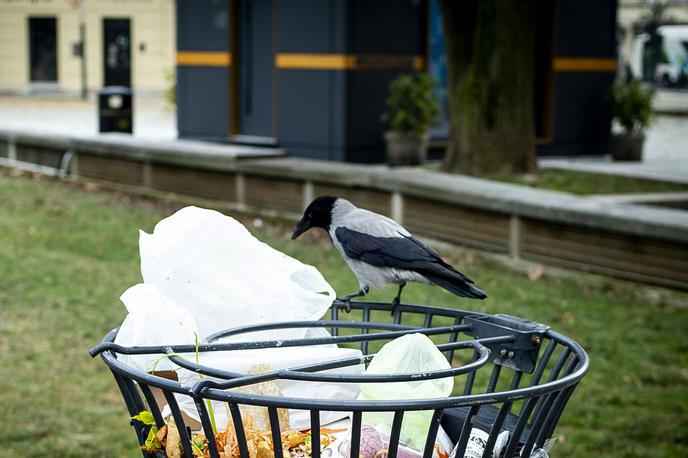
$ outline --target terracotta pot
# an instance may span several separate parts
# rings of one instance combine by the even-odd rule
[[[609,150],[614,161],[640,161],[642,158],[642,151],[645,137],[643,133],[634,133],[630,134],[626,133],[622,133],[618,134],[611,134],[609,141]]]
[[[387,163],[392,166],[407,165],[415,165],[422,164],[426,158],[429,135],[426,133],[421,135],[412,133],[401,133],[392,131],[384,132],[384,138],[386,142]]]

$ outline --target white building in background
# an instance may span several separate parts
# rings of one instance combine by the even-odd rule
[[[82,86],[82,74],[80,46],[80,25],[82,16],[85,32],[86,88],[91,92],[107,85],[129,85],[139,92],[163,92],[171,83],[170,76],[174,71],[175,29],[175,0],[0,0],[0,91],[22,93],[41,91],[78,93]]]

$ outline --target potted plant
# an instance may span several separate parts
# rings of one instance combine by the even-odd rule
[[[643,145],[645,137],[644,130],[649,124],[652,114],[651,102],[655,91],[643,89],[638,81],[634,80],[624,83],[618,83],[613,86],[610,93],[610,101],[612,117],[623,127],[623,132],[610,135],[610,154],[614,160],[623,161],[637,161],[641,159]]]
[[[389,92],[386,102],[386,110],[382,116],[383,121],[389,123],[389,130],[384,133],[386,144],[387,160],[389,165],[409,165],[420,164],[425,160],[428,141],[428,130],[431,123],[439,111],[439,103],[433,89],[434,82],[432,78],[423,72],[416,74],[402,74],[392,81],[389,86]]]

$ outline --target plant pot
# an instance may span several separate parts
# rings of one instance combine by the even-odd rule
[[[611,134],[609,141],[609,146],[611,157],[616,161],[640,161],[642,157],[642,151],[645,137],[643,133],[620,133],[618,134]]]
[[[386,142],[387,163],[392,166],[409,165],[415,165],[422,164],[426,158],[429,134],[400,133],[400,132],[389,131],[384,133],[384,138]]]

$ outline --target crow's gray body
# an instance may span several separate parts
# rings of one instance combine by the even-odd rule
[[[437,285],[459,296],[477,299],[483,299],[487,297],[483,291],[473,285],[473,281],[448,264],[429,246],[416,238],[394,220],[367,210],[360,209],[344,199],[328,196],[319,196],[308,206],[293,232],[292,240],[314,226],[325,229],[334,245],[355,275],[360,285],[360,291],[343,297],[349,311],[351,298],[364,296],[370,288],[382,288],[389,285],[399,285],[399,291],[392,304],[399,304],[401,292],[407,282],[414,282]]]
[[[359,259],[355,259],[347,255],[347,251],[337,235],[337,230],[343,228],[381,238],[412,237],[408,231],[391,219],[364,209],[357,208],[349,202],[340,198],[336,202],[332,212],[332,222],[328,232],[333,244],[355,275],[362,290],[370,288],[382,288],[391,284],[400,285],[406,282],[416,282],[430,284],[431,282],[421,275],[413,271],[391,267],[373,265]]]

